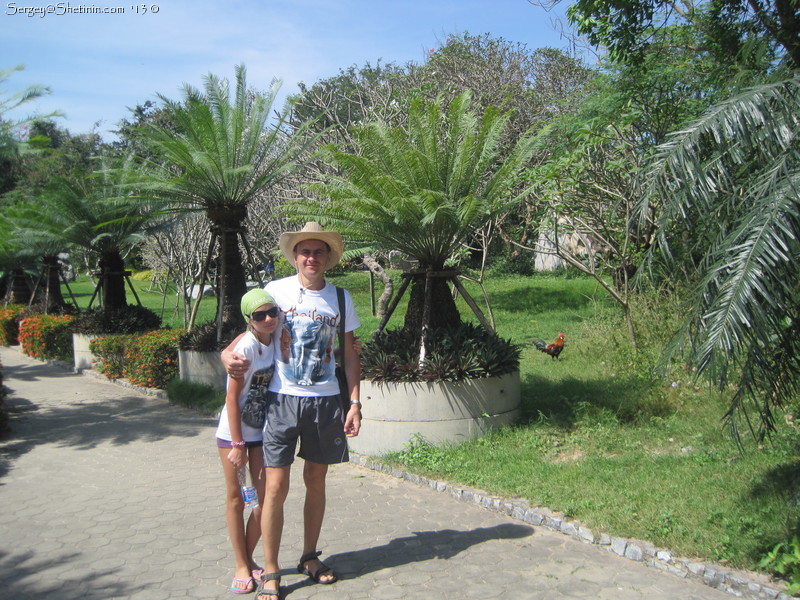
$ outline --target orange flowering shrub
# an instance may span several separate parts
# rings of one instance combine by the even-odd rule
[[[117,335],[109,335],[99,336],[91,340],[89,346],[90,350],[94,355],[100,358],[93,361],[95,368],[109,379],[118,379],[123,377],[125,360],[125,352],[126,346],[134,336],[122,334]]]
[[[25,310],[25,306],[20,304],[13,304],[4,308],[0,308],[0,345],[8,346],[17,344],[19,332],[19,317]]]
[[[21,320],[19,327],[19,341],[25,354],[43,360],[51,359],[73,362],[73,353],[72,334],[70,325],[75,316],[69,315],[35,315]]]
[[[164,389],[169,382],[178,376],[178,340],[185,331],[178,329],[161,329],[130,337],[125,349],[124,372],[126,378],[135,385]]]

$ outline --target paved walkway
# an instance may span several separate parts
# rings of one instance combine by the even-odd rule
[[[233,571],[224,519],[223,480],[213,436],[216,421],[168,404],[165,400],[27,358],[16,349],[2,348],[0,354],[12,417],[12,432],[0,441],[0,598],[11,600],[54,598],[65,600],[233,598],[227,590]],[[329,504],[320,549],[344,579],[333,586],[313,585],[293,569],[300,552],[301,477],[294,473],[282,551],[285,590],[289,599],[447,599],[451,598],[661,600],[726,600],[733,596],[696,581],[665,573],[553,531],[527,524],[413,483],[351,464],[333,467],[329,481]]]

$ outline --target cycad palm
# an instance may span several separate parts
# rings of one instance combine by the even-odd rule
[[[651,172],[654,196],[666,202],[660,222],[660,247],[669,259],[679,239],[698,240],[688,253],[704,257],[698,266],[701,279],[686,328],[679,340],[691,339],[691,360],[701,373],[711,375],[723,387],[735,381],[735,392],[727,420],[738,437],[737,415],[748,419],[751,407],[759,417],[754,428],[759,435],[773,427],[773,408],[795,397],[800,375],[800,191],[800,79],[797,74],[789,79],[753,88],[714,107],[708,114],[664,144]],[[641,214],[649,215],[650,205],[644,205]],[[682,235],[688,229],[693,235]]]
[[[411,104],[407,129],[376,122],[358,128],[355,133],[356,149],[351,153],[334,147],[329,149],[328,158],[339,174],[314,189],[331,201],[293,206],[295,213],[324,220],[354,243],[357,251],[399,251],[418,262],[420,271],[442,272],[447,262],[470,240],[476,229],[497,215],[512,208],[524,192],[516,188],[518,176],[533,152],[532,136],[525,136],[509,148],[503,146],[511,115],[490,107],[481,117],[472,109],[471,95],[465,92],[447,105],[441,100],[431,103],[417,98]],[[455,326],[461,321],[445,279],[432,278],[427,281],[431,286],[429,327],[436,328]],[[405,325],[409,331],[422,331],[426,279],[423,275],[414,279]]]
[[[221,305],[223,322],[240,324],[238,302],[245,290],[245,272],[239,246],[239,236],[243,235],[248,204],[278,180],[300,167],[307,147],[313,140],[305,137],[301,130],[288,137],[285,127],[289,107],[284,108],[273,125],[269,123],[281,82],[274,81],[267,95],[251,93],[247,88],[245,67],[237,66],[233,98],[227,81],[210,74],[206,78],[203,92],[186,84],[182,103],[159,97],[171,115],[178,133],[171,127],[148,125],[141,130],[160,164],[150,161],[151,177],[145,192],[166,202],[171,209],[179,211],[204,211],[220,241],[219,272],[223,273]]]
[[[124,258],[132,248],[143,241],[148,227],[156,218],[156,214],[130,195],[132,180],[136,175],[129,163],[117,169],[101,168],[88,176],[58,177],[51,181],[43,194],[13,213],[13,221],[17,228],[15,235],[28,246],[33,247],[64,251],[77,247],[85,249],[97,257],[103,285],[102,301],[106,311],[127,307],[124,273]]]
[[[41,228],[41,219],[36,219],[35,223],[30,222],[31,217],[37,217],[36,212],[31,213],[31,203],[21,206],[11,205],[3,206],[0,218],[0,239],[2,243],[0,265],[6,265],[13,255],[13,260],[25,264],[32,273],[43,273],[43,285],[35,288],[39,291],[45,313],[57,313],[63,311],[67,305],[61,291],[61,280],[59,276],[61,262],[58,255],[67,248],[62,240],[46,239],[36,231]],[[36,227],[35,234],[31,235],[30,226]],[[5,266],[0,266],[0,270],[6,270]],[[33,200],[32,205],[38,204]]]

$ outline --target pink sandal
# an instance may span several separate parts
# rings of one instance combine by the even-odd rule
[[[247,594],[251,593],[255,591],[256,585],[253,577],[245,579],[233,578],[232,583],[230,588],[230,592],[236,594]],[[235,584],[242,584],[241,588]]]

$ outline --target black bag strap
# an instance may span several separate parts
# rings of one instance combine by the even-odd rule
[[[345,363],[345,353],[344,349],[345,341],[345,306],[344,289],[335,285],[337,293],[339,316],[340,320],[338,330],[338,337],[340,358],[339,363],[343,373],[344,373]]]

